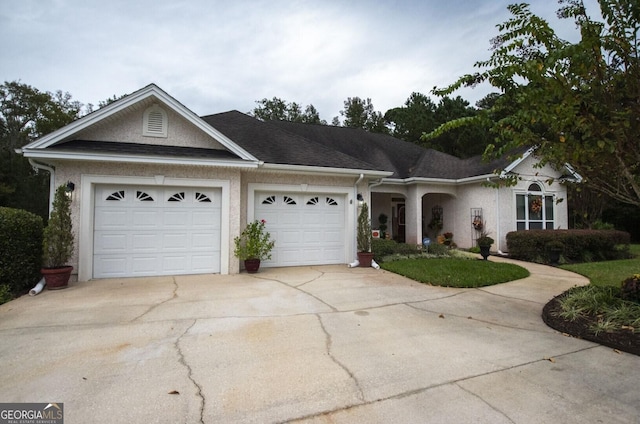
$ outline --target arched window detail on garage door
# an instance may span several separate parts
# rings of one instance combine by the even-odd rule
[[[284,198],[283,199],[285,204],[290,205],[296,205],[297,203],[294,199],[288,196],[284,196]]]
[[[332,198],[327,197],[326,200],[326,204],[330,206],[338,206],[338,205],[337,201]]]
[[[212,201],[206,194],[198,192],[195,193],[195,198],[197,202],[206,203],[211,203]]]
[[[136,198],[137,200],[142,201],[149,201],[153,202],[154,201],[153,197],[146,193],[141,191],[137,191]]]
[[[123,190],[118,191],[114,192],[108,196],[107,196],[106,200],[109,201],[123,201],[125,198],[125,191]]]
[[[171,202],[180,202],[184,201],[185,197],[185,193],[183,192],[178,192],[169,197],[168,201]]]
[[[268,205],[275,204],[276,200],[276,197],[272,195],[273,196],[269,196],[262,201],[262,204]]]
[[[306,205],[317,205],[319,202],[319,198],[317,197],[312,197],[314,198],[310,198],[306,203]]]

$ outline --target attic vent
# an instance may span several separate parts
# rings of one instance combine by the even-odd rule
[[[166,138],[167,136],[168,121],[166,112],[159,106],[155,105],[145,110],[143,117],[143,135],[153,137],[162,137]]]

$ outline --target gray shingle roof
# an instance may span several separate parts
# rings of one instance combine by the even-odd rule
[[[360,129],[279,121],[264,122],[237,111],[232,111],[201,117],[201,118],[259,160],[271,164],[310,166],[359,170],[393,172],[392,178],[419,178],[458,179],[491,174],[496,169],[503,169],[512,161],[506,158],[485,164],[480,156],[462,160],[453,156],[394,138],[388,135],[373,133]],[[48,147],[62,151],[112,153],[228,160],[241,160],[238,156],[225,150],[102,141],[73,140]]]
[[[264,122],[237,111],[232,111],[203,117],[201,118],[229,138],[256,158],[267,163],[290,165],[302,165],[324,167],[369,170],[386,170],[375,166],[371,163],[355,155],[349,155],[324,144],[281,128],[276,122]]]

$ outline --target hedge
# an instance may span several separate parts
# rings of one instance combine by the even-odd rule
[[[630,256],[629,251],[630,237],[629,233],[615,230],[529,230],[525,231],[516,231],[508,233],[506,237],[509,256],[513,258],[531,262],[549,263],[548,252],[551,246],[558,242],[562,243],[561,255],[565,262],[576,263],[606,260],[625,259]]]
[[[0,207],[0,287],[4,286],[14,296],[25,293],[39,281],[42,260],[43,222],[41,217],[23,210]]]

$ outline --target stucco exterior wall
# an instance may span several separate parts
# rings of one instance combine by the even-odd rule
[[[129,143],[151,144],[200,148],[225,149],[222,145],[200,130],[169,108],[163,106],[163,110],[167,113],[168,125],[166,138],[143,136],[143,115],[146,108],[138,108],[121,113],[116,120],[108,121],[103,124],[97,124],[79,134],[76,139],[100,141],[115,141]]]
[[[521,178],[515,186],[495,188],[483,186],[483,181],[453,184],[434,184],[417,182],[406,186],[400,186],[393,184],[385,184],[373,188],[375,201],[372,208],[374,220],[382,211],[391,217],[393,205],[392,198],[405,196],[406,209],[406,243],[419,243],[425,235],[434,241],[436,235],[451,231],[454,235],[453,241],[461,248],[473,247],[480,233],[473,228],[472,209],[482,209],[482,216],[485,225],[484,229],[495,241],[492,250],[507,252],[506,237],[507,233],[516,230],[516,194],[526,193],[530,185],[535,182],[543,189],[542,194],[554,196],[554,228],[568,228],[567,195],[566,187],[556,181],[551,184],[547,181],[560,177],[561,173],[549,165],[539,168],[533,167],[538,161],[533,157],[527,157],[512,170]],[[441,207],[443,212],[443,228],[438,231],[428,228],[432,215],[432,209],[435,205]]]

